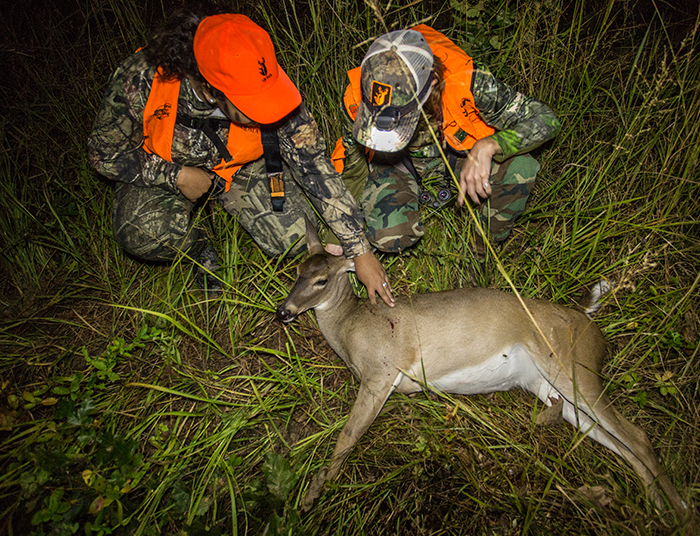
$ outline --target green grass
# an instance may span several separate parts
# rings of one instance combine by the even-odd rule
[[[291,286],[299,260],[267,259],[232,218],[218,207],[200,214],[222,255],[227,286],[221,298],[207,300],[193,288],[192,265],[184,258],[170,266],[145,265],[126,256],[111,239],[111,187],[88,168],[84,145],[109,73],[120,61],[145,42],[148,29],[173,7],[170,3],[84,1],[70,5],[31,2],[3,16],[0,221],[0,534],[499,534],[683,534],[671,513],[655,511],[633,471],[613,454],[565,426],[536,426],[531,395],[515,392],[465,398],[441,395],[395,396],[352,453],[340,475],[309,513],[300,513],[299,502],[313,474],[327,462],[359,386],[321,337],[311,314],[286,327],[274,321],[274,308]],[[472,226],[468,211],[425,211],[426,236],[411,252],[382,258],[399,295],[472,285],[491,286],[573,306],[584,287],[604,276],[622,284],[596,319],[611,343],[605,368],[608,393],[625,416],[644,428],[682,497],[695,508],[700,494],[698,320],[700,277],[699,183],[700,76],[696,10],[684,24],[681,11],[653,12],[645,2],[547,2],[422,3],[270,2],[229,4],[271,29],[283,66],[300,87],[330,146],[340,133],[340,97],[347,69],[357,65],[368,45],[354,46],[384,31],[425,20],[448,34],[515,87],[550,104],[562,119],[562,133],[535,155],[543,166],[529,208],[507,243],[479,269],[468,247]]]

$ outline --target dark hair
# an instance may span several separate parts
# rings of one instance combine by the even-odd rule
[[[432,70],[432,79],[437,82],[431,93],[423,106],[426,116],[430,119],[438,116],[442,117],[442,96],[445,84],[444,77],[446,68],[439,58],[435,57]],[[427,126],[422,114],[418,125],[416,131],[424,130]]]
[[[144,51],[149,64],[160,67],[163,71],[165,80],[171,80],[180,79],[189,76],[201,81],[205,82],[198,68],[194,53],[193,42],[196,31],[203,18],[224,12],[219,8],[207,2],[202,2],[193,7],[185,7],[177,9],[156,29]]]
[[[444,80],[445,70],[445,66],[439,58],[435,57],[432,70],[433,78],[437,82],[426,102],[424,107],[428,116],[430,115],[442,105],[442,96],[445,84]]]

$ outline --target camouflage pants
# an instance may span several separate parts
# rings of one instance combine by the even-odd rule
[[[193,226],[192,212],[194,205],[181,194],[175,194],[158,187],[142,188],[118,182],[114,192],[113,211],[113,231],[116,240],[125,251],[143,260],[156,261],[172,261],[183,251],[194,257],[201,251],[206,240],[206,232]],[[264,160],[260,159],[243,167],[235,176],[230,191],[219,196],[219,200],[227,211],[238,218],[243,228],[248,231],[259,246],[269,256],[280,256],[305,233],[304,214],[314,223],[318,220],[306,196],[285,167],[284,178],[285,194],[284,211],[273,212]],[[294,256],[303,249],[304,243],[298,243],[289,254]]]
[[[371,164],[369,176],[364,184],[346,184],[353,194],[360,202],[367,227],[367,237],[372,245],[385,252],[395,252],[403,250],[416,243],[424,233],[419,207],[419,188],[417,182],[402,164],[394,162],[390,164]],[[481,203],[477,208],[481,223],[495,241],[502,241],[509,235],[515,219],[523,213],[540,167],[538,162],[529,155],[519,155],[500,163],[493,162],[490,179],[492,194],[489,199]],[[445,183],[449,182],[455,190],[451,176],[444,180],[445,164],[440,158],[414,158],[413,162],[426,187],[438,177]],[[456,166],[457,180],[465,159],[458,159]]]
[[[191,215],[193,204],[181,194],[177,195],[160,187],[143,188],[128,184],[118,182],[115,187],[112,212],[112,223],[114,236],[119,245],[128,253],[140,259],[151,261],[173,261],[180,252],[186,252],[195,257],[203,248],[206,237],[203,231],[192,226]]]

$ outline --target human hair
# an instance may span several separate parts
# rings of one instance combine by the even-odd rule
[[[446,69],[442,61],[438,58],[434,57],[432,72],[432,80],[436,81],[436,85],[433,88],[428,98],[423,106],[425,113],[428,118],[442,117],[442,98],[445,82],[444,78]],[[423,130],[427,128],[424,118],[421,113],[421,118],[416,130]]]
[[[206,82],[199,70],[195,56],[193,46],[194,37],[199,25],[204,18],[224,12],[219,8],[207,2],[200,2],[192,6],[178,8],[164,21],[156,29],[144,50],[148,63],[161,68],[164,79],[168,81],[179,80],[188,76],[200,81]]]
[[[437,82],[426,102],[426,111],[433,111],[437,109],[437,107],[441,105],[443,92],[445,83],[444,78],[446,68],[443,63],[438,57],[434,57],[432,71],[432,78]]]

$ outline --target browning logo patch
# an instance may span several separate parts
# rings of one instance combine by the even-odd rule
[[[392,86],[375,81],[373,81],[371,88],[371,103],[373,107],[387,106],[391,104],[392,94]]]
[[[467,132],[461,129],[459,129],[454,135],[457,140],[461,143],[465,140],[467,136]]]
[[[470,102],[468,98],[465,97],[461,99],[460,104],[461,110],[462,112],[465,117],[469,117],[470,111],[471,106],[469,106]]]
[[[160,107],[155,110],[153,115],[158,119],[161,120],[166,117],[170,115],[171,104],[169,103],[165,103],[164,105]]]
[[[258,60],[259,68],[259,72],[262,78],[261,79],[262,82],[265,82],[273,76],[269,71],[265,63],[265,59],[263,56],[262,60]]]

